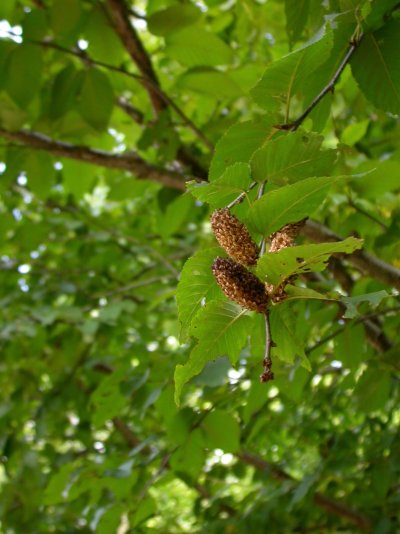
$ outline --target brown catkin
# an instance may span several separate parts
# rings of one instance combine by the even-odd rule
[[[282,249],[289,247],[293,245],[295,239],[306,222],[307,218],[295,223],[291,223],[284,226],[279,230],[270,236],[271,243],[270,245],[269,252],[277,252]]]
[[[232,259],[243,265],[255,265],[258,257],[258,248],[256,244],[253,240],[244,224],[242,224],[236,216],[231,214],[228,208],[225,208],[214,211],[211,218],[211,227],[216,238],[220,245]]]
[[[212,266],[212,270],[217,282],[227,297],[244,308],[262,313],[266,311],[268,304],[268,297],[265,291],[264,285],[256,276],[251,273],[243,266],[230,259],[217,257]]]

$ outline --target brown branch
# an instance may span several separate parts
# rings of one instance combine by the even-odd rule
[[[143,84],[149,94],[154,110],[157,115],[169,107],[174,110],[177,114],[184,122],[209,149],[213,151],[213,145],[203,133],[162,89],[149,56],[144,47],[134,27],[130,24],[129,17],[129,11],[124,0],[107,0],[112,21],[115,30],[126,49],[137,66],[143,77]]]
[[[371,523],[369,519],[359,512],[338,501],[328,497],[318,492],[315,492],[313,498],[315,504],[324,509],[331,514],[344,518],[350,523],[362,530],[367,531],[371,531]],[[243,451],[238,454],[238,458],[247,464],[252,466],[257,470],[269,473],[274,479],[281,481],[291,481],[299,483],[287,473],[281,469],[267,462],[258,456],[246,451]]]
[[[107,0],[114,28],[124,46],[138,67],[139,70],[145,79],[144,84],[149,94],[154,109],[157,115],[164,110],[167,106],[166,102],[162,99],[153,86],[159,87],[159,82],[148,55],[143,46],[134,28],[129,21],[129,10],[123,0]]]
[[[399,269],[368,253],[363,250],[360,250],[345,256],[346,260],[350,262],[355,267],[365,274],[399,290],[400,290],[400,269]],[[308,220],[302,230],[303,234],[310,239],[318,243],[323,242],[330,242],[341,241],[342,237],[334,233],[327,227],[322,224],[312,220]]]
[[[192,176],[185,176],[176,172],[160,168],[146,162],[134,153],[113,154],[84,146],[74,145],[52,139],[38,132],[34,132],[25,130],[13,131],[13,132],[0,128],[0,136],[5,138],[11,141],[15,141],[34,149],[43,150],[56,156],[72,159],[109,168],[124,170],[130,172],[139,179],[146,179],[160,183],[165,186],[181,190],[185,190],[185,180],[196,179]]]

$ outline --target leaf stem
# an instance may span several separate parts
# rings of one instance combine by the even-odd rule
[[[272,366],[271,351],[272,347],[275,345],[272,340],[270,322],[269,309],[264,313],[265,325],[265,333],[266,337],[265,346],[265,350],[263,362],[264,371],[260,376],[260,381],[263,383],[273,380],[274,376],[273,372],[271,370]]]

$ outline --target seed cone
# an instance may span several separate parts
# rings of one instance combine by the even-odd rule
[[[246,227],[235,216],[230,213],[229,209],[225,208],[214,211],[211,218],[211,227],[216,238],[219,243],[229,256],[242,265],[255,265],[258,257],[258,248],[252,239]]]
[[[284,226],[279,230],[270,236],[271,242],[269,252],[276,252],[284,248],[289,247],[293,245],[295,239],[306,222],[307,218],[295,223],[291,223]]]
[[[215,260],[212,266],[212,270],[217,282],[226,296],[244,308],[262,313],[266,311],[268,304],[268,298],[263,284],[256,276],[249,272],[246,268],[232,260],[218,257]]]

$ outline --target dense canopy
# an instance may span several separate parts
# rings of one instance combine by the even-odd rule
[[[399,353],[400,227],[400,8],[396,0],[0,0],[0,291],[1,399],[0,530],[5,533],[224,533],[367,532],[390,534],[400,529]]]

